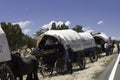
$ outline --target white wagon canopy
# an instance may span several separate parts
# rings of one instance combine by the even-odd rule
[[[37,40],[37,50],[36,54],[34,53],[38,59],[41,59],[41,62],[44,62],[45,66],[47,62],[47,65],[52,64],[54,64],[50,66],[55,66],[55,71],[59,73],[64,72],[65,68],[65,58],[64,60],[65,56],[65,51],[66,45],[70,45],[74,52],[74,56],[72,57],[74,57],[73,62],[77,62],[80,68],[81,69],[85,69],[86,63],[85,57],[89,57],[91,62],[93,62],[97,61],[98,57],[96,51],[96,46],[94,38],[90,33],[85,32],[77,33],[76,31],[69,29],[65,30],[51,30],[47,31],[39,36]],[[62,47],[62,44],[61,46],[59,42],[60,40],[63,45]],[[53,44],[48,44],[46,46],[46,43],[49,43],[48,42]],[[41,66],[43,66],[42,63]],[[43,71],[45,71],[44,68]],[[41,72],[42,74],[44,73],[42,72]],[[58,48],[59,46],[59,50]]]
[[[98,34],[94,34],[93,36],[97,45],[102,45],[102,47],[104,47],[104,43],[108,41],[109,38],[106,34],[102,33],[96,33]]]
[[[11,60],[11,57],[8,44],[6,36],[4,32],[1,27],[0,25],[0,62],[3,62]]]
[[[50,30],[44,33],[40,36],[38,37],[37,46],[37,48],[40,44],[44,44],[46,42],[42,42],[46,40],[46,38],[50,37],[53,38],[54,42],[59,41],[57,40],[61,40],[65,48],[68,43],[74,51],[78,51],[90,48],[96,47],[96,45],[94,39],[90,33],[82,32],[84,33],[77,33],[76,31],[69,29],[67,30]]]

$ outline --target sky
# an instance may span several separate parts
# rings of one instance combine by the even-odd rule
[[[70,27],[68,28],[72,28],[76,26],[77,25],[81,25],[83,26],[83,30],[93,32],[93,33],[102,32],[111,37],[112,37],[112,39],[120,40],[120,33],[119,35],[120,27],[120,0],[0,0],[0,22],[10,22],[14,24],[19,24],[22,29],[23,32],[28,35],[33,36],[35,32],[40,30],[42,28],[48,27],[54,22],[58,25],[60,25],[64,23]]]

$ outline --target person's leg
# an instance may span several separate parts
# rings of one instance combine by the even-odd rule
[[[108,55],[108,51],[106,47],[105,52],[107,57]]]
[[[67,69],[66,73],[70,72],[69,71],[69,63],[67,59],[66,63]]]
[[[69,73],[72,74],[73,73],[72,66],[72,62],[69,62]]]
[[[107,53],[109,57],[110,54],[110,48],[107,48]]]

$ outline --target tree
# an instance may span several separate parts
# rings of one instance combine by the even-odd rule
[[[59,24],[57,27],[55,21],[53,24],[52,22],[51,29],[52,30],[58,30],[69,29],[69,27],[67,26],[63,23],[64,24],[60,26]],[[43,33],[49,30],[48,28],[46,29],[41,29],[34,34],[35,38],[39,36]]]
[[[43,33],[49,30],[48,28],[46,29],[41,29],[34,34],[33,36],[35,36],[35,38],[39,36]]]
[[[71,28],[77,32],[83,32],[82,28],[84,27],[80,25],[77,25],[73,28]]]
[[[52,23],[51,30],[58,30],[69,29],[69,27],[64,24],[66,23],[64,23],[60,26],[61,25],[56,26],[56,23]]]
[[[64,22],[62,26],[61,24],[61,28],[62,30],[65,29],[69,29],[69,27],[65,25],[65,24]]]
[[[12,23],[5,24],[7,23],[3,22],[2,21],[1,26],[6,34],[6,36],[8,40],[9,46],[11,50],[15,50],[20,47],[23,46],[22,38],[23,34],[21,29],[19,25],[15,24],[15,25],[10,24]]]
[[[24,44],[24,45],[28,45],[26,46],[31,49],[33,46],[34,48],[36,44],[36,40],[32,38],[27,35],[25,35],[21,38],[23,38]]]
[[[51,30],[56,30],[57,29],[55,21],[53,24],[52,22]]]
[[[23,33],[19,25],[18,24],[14,24],[14,26],[12,23],[8,23],[8,24],[4,22],[2,22],[1,25],[2,28],[6,34],[6,35],[10,49],[11,50],[16,50],[23,47],[25,45],[29,45],[30,43],[32,47],[34,40],[31,38],[30,38]],[[24,37],[25,37],[25,38],[24,39]]]

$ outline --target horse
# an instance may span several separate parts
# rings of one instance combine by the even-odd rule
[[[12,54],[11,55],[12,60],[8,63],[8,64],[13,72],[14,76],[15,76],[15,80],[17,79],[17,77],[21,80],[23,80],[23,75],[27,75],[27,79],[25,80],[38,80],[38,75],[37,74],[39,63],[35,56],[31,55],[27,56],[28,57],[22,58],[18,53],[14,54],[16,53]]]

